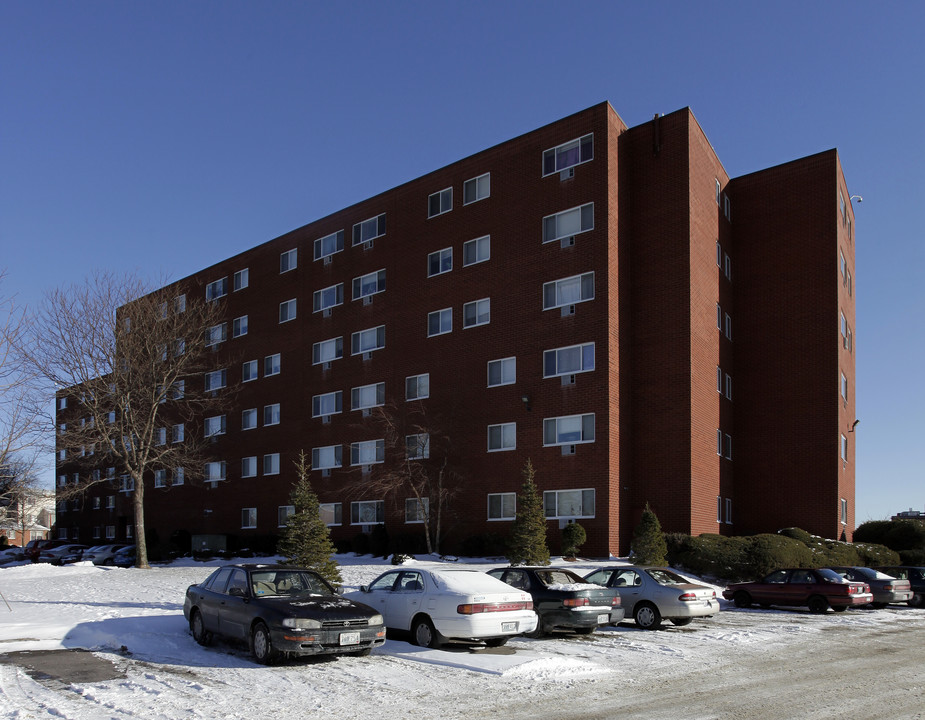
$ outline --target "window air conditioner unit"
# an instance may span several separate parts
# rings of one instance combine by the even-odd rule
[[[371,470],[371,465],[366,464],[368,465],[362,465],[362,473],[365,474],[369,474]]]
[[[373,245],[373,240],[369,240],[363,243],[363,245],[364,249],[367,250],[372,249]]]
[[[329,361],[322,363],[323,370],[330,370],[331,368],[331,364]]]
[[[362,411],[362,417],[368,417],[372,414],[370,408],[363,408]]]
[[[563,386],[574,385],[576,381],[576,374],[571,374],[569,375],[563,375],[561,378],[561,385]]]
[[[323,424],[327,424],[331,422],[331,416],[329,415],[324,415],[323,414],[322,419]]]
[[[563,445],[560,453],[564,456],[571,455],[576,455],[576,445],[572,444],[570,445]]]
[[[565,236],[560,239],[560,247],[563,248],[571,247],[575,245],[575,236]]]
[[[564,181],[570,179],[574,177],[574,167],[571,167],[564,170],[560,171],[560,181]]]
[[[333,257],[330,255],[324,257],[323,261],[323,265],[328,266],[326,265],[331,265],[333,261]]]
[[[332,312],[330,308],[325,308],[322,313],[323,317],[331,317]]]
[[[372,356],[371,352],[364,352],[362,356],[363,360],[370,360]]]
[[[321,473],[322,477],[330,477],[331,473],[330,469],[326,468],[325,468],[321,470]]]
[[[363,300],[363,304],[364,306],[371,305],[373,301],[373,300],[372,296],[364,296]]]
[[[568,316],[575,315],[576,309],[575,304],[566,305],[561,307],[561,316],[564,317]]]

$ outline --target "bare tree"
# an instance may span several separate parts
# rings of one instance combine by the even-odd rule
[[[417,520],[422,523],[427,553],[439,553],[445,512],[449,501],[458,489],[460,476],[454,458],[451,437],[439,420],[428,413],[422,403],[408,403],[400,407],[385,405],[372,408],[373,424],[383,436],[385,462],[356,484],[363,492],[391,496],[408,495]]]
[[[145,480],[156,470],[183,468],[186,479],[199,476],[209,455],[209,441],[202,432],[185,432],[186,423],[196,422],[208,411],[220,412],[231,400],[228,390],[216,393],[203,382],[204,373],[212,369],[208,349],[221,325],[218,304],[203,300],[200,292],[189,298],[175,285],[151,291],[137,277],[98,273],[83,284],[48,292],[22,347],[24,356],[44,380],[56,389],[58,413],[55,418],[59,466],[77,467],[78,482],[58,487],[58,500],[80,495],[96,484],[117,481],[100,470],[111,466],[132,490],[137,567],[148,567],[144,511]]]
[[[7,461],[0,468],[0,517],[3,529],[18,532],[24,544],[27,532],[34,530],[38,519],[38,511],[43,495],[38,478],[34,471],[34,466],[31,460],[24,461],[8,455]]]

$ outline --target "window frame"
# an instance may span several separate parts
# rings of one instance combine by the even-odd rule
[[[233,291],[236,292],[245,289],[249,286],[249,268],[244,268],[233,273]]]
[[[517,492],[504,492],[500,493],[487,493],[487,522],[513,521],[516,517],[517,503]],[[498,498],[499,511],[496,516],[492,516],[492,498]],[[505,514],[505,500],[512,500],[512,505],[509,516]]]
[[[319,238],[316,238],[313,242],[313,261],[323,260],[330,257],[339,252],[342,252],[344,248],[344,241],[345,231],[342,229]],[[333,245],[334,249],[325,253],[325,241],[329,240],[333,237]]]
[[[283,324],[297,319],[297,298],[292,298],[279,304],[279,324]],[[284,307],[285,309],[285,318],[284,315]]]
[[[558,519],[588,519],[596,517],[596,488],[575,488],[571,489],[549,490],[543,492],[543,504],[544,516],[547,520]],[[577,514],[571,513],[562,514],[560,511],[560,504],[559,496],[566,493],[581,493],[581,512]],[[593,511],[588,513],[585,506],[586,502],[585,493],[590,493],[591,502],[594,506]],[[549,508],[548,497],[555,497],[555,513],[551,515],[547,514]]]
[[[283,274],[291,271],[297,269],[298,265],[298,248],[292,248],[279,254],[280,256],[279,274]]]
[[[567,237],[573,237],[580,234],[594,230],[594,202],[592,201],[545,216],[542,221],[542,243],[545,244],[559,241]],[[559,229],[559,219],[571,213],[577,212],[579,217],[578,230],[574,232],[564,232]],[[555,223],[555,233],[553,237],[548,236],[549,225],[553,220]],[[586,214],[585,209],[590,207],[590,225],[585,227]]]
[[[546,311],[590,301],[595,299],[595,271],[591,271],[543,283],[543,310]],[[560,299],[561,288],[570,283],[578,283],[579,297],[575,300],[564,300]],[[552,304],[548,303],[550,291],[552,292]],[[590,284],[590,296],[585,294]]]
[[[429,378],[430,372],[407,376],[405,379],[405,402],[425,399],[429,398],[429,387],[430,385]],[[425,388],[422,395],[420,391],[421,385],[421,378],[425,378],[424,383]],[[413,380],[415,391],[413,395],[410,392]]]
[[[487,383],[486,388],[499,387],[516,383],[516,356],[510,356],[510,357],[487,361]],[[500,382],[492,383],[492,366],[500,364]],[[509,362],[513,368],[513,376],[510,380],[505,380],[506,373],[505,370]]]
[[[486,325],[491,323],[491,299],[488,297],[464,303],[463,308],[463,330]],[[475,316],[473,322],[467,324],[467,309],[475,306]],[[485,313],[482,309],[483,304],[487,305],[488,310]],[[488,318],[483,320],[483,317]]]
[[[344,301],[344,283],[340,282],[318,290],[313,292],[313,314],[327,310],[342,305]],[[333,294],[333,298],[329,297]]]
[[[435,277],[453,271],[453,249],[452,246],[429,253],[427,257],[427,278]],[[433,262],[436,257],[438,269],[435,273],[433,270]],[[449,266],[444,268],[446,256],[449,260]]]
[[[542,177],[553,175],[585,163],[593,161],[594,157],[594,132],[582,135],[543,151],[542,156]],[[566,158],[560,166],[559,161],[560,157],[566,157],[565,153],[570,152],[573,148],[577,150],[577,161],[572,162]],[[586,146],[590,148],[590,156],[585,157]]]
[[[244,361],[242,364],[242,372],[241,370],[242,383],[249,382],[259,379],[259,365],[258,360],[254,359],[255,360]]]
[[[355,247],[359,245],[363,245],[381,237],[386,234],[386,213],[381,213],[354,224],[352,231],[352,246]],[[376,234],[365,238],[363,234],[366,227],[370,227],[374,221],[376,224]]]
[[[436,337],[445,334],[453,333],[453,317],[452,306],[435,311],[429,312],[427,318],[427,338]],[[435,315],[438,323],[438,332],[431,332],[431,322]],[[448,314],[449,319],[448,324],[448,329],[444,329],[444,321]]]
[[[595,342],[589,342],[549,349],[543,351],[543,378],[546,379],[591,372],[596,369],[596,349]],[[577,349],[580,361],[579,369],[560,369],[561,364],[560,353]],[[548,373],[550,361],[546,358],[553,352],[555,368],[555,373]],[[588,348],[590,348],[590,366],[587,365],[588,357]]]
[[[379,525],[384,524],[384,500],[361,500],[351,502],[351,508],[350,525]],[[364,519],[363,507],[370,508],[376,519],[372,520]]]
[[[330,445],[316,447],[312,448],[312,470],[328,470],[341,468],[343,463],[343,445],[339,443]],[[332,464],[321,464],[331,459]]]
[[[354,301],[367,298],[386,291],[386,269],[381,269],[354,278],[352,284],[352,300]],[[364,292],[364,281],[375,276],[375,287],[372,291]],[[372,284],[368,282],[367,286]]]
[[[241,458],[240,478],[244,479],[257,477],[257,456],[246,456]]]
[[[490,260],[491,250],[491,236],[489,234],[467,241],[463,245],[463,267],[467,267]],[[472,247],[474,242],[475,250],[475,259],[467,262],[467,248]],[[482,240],[487,248],[487,253],[485,257],[479,258]]]
[[[517,449],[517,422],[509,422],[505,423],[491,424],[487,426],[487,453],[512,451]],[[493,429],[500,429],[500,444],[496,447],[492,447],[492,433]],[[511,439],[508,435],[508,431],[513,431],[513,444],[505,444],[506,440],[510,441]]]
[[[312,365],[318,365],[332,362],[335,360],[343,358],[343,335],[314,343],[312,347]],[[322,351],[330,346],[333,342],[333,356],[329,357],[322,357]]]
[[[405,455],[407,460],[425,460],[430,458],[430,438],[429,433],[414,433],[405,436]],[[412,454],[409,453],[409,448],[415,448],[419,451]],[[417,438],[424,438],[424,441],[417,440]]]
[[[434,218],[452,211],[453,209],[453,186],[448,187],[433,193],[428,196],[428,219]],[[436,211],[434,211],[434,201],[436,198]],[[444,207],[446,198],[448,206]]]
[[[365,410],[385,405],[385,382],[378,382],[351,388],[351,411]],[[362,405],[358,404],[361,400],[363,395],[363,391],[371,391],[375,394],[375,403]]]
[[[257,529],[257,507],[246,507],[241,509],[241,529]]]
[[[244,336],[248,334],[248,315],[244,315],[236,318],[232,321],[232,338],[236,338]]]
[[[351,336],[351,356],[362,355],[380,350],[385,349],[385,323],[377,326],[352,333]],[[371,333],[375,333],[375,345],[370,347],[363,347],[362,342],[364,337],[369,337]]]
[[[350,466],[354,467],[385,463],[385,443],[384,439],[374,439],[370,440],[351,442],[350,447]],[[372,460],[367,456],[363,457],[362,453],[372,447]]]
[[[463,184],[463,207],[490,197],[490,172],[466,180]],[[468,198],[467,188],[475,187],[473,200]],[[487,189],[486,193],[481,195],[482,180],[486,180]]]
[[[570,415],[556,416],[543,419],[543,447],[557,447],[565,445],[588,444],[595,442],[596,438],[596,413],[580,413]],[[580,428],[580,435],[579,439],[562,439],[562,434],[559,429],[559,424],[564,421],[574,420],[575,418],[579,418]],[[555,442],[547,442],[548,432],[547,430],[548,423],[554,423],[555,431]],[[586,418],[590,418],[590,438],[586,438],[586,432],[588,428],[586,426]]]
[[[337,414],[341,414],[343,410],[343,390],[338,390],[319,394],[312,396],[312,418],[326,417]],[[333,401],[334,410],[324,411],[324,402],[329,398]]]

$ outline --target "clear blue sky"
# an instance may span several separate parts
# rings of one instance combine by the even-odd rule
[[[925,484],[918,452],[925,429],[925,303],[923,223],[925,200],[925,55],[921,49],[925,2],[545,2],[317,2],[165,1],[153,2],[4,0],[0,5],[0,266],[9,273],[3,291],[31,304],[49,287],[80,280],[100,266],[174,280],[381,191],[606,99],[630,126],[690,105],[731,177],[837,147],[851,191],[865,198],[857,210],[857,520],[878,519],[907,508],[925,509]]]

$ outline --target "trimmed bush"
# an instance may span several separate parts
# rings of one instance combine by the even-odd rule
[[[881,544],[898,552],[910,550],[925,550],[925,523],[915,520],[903,520],[887,521],[868,521],[859,526],[854,533],[854,542],[864,542]]]
[[[587,537],[585,529],[578,522],[573,522],[566,525],[562,530],[562,552],[563,556],[572,558],[576,556],[580,548],[586,541]]]
[[[925,550],[904,550],[899,552],[899,556],[902,564],[916,566],[925,566]]]
[[[634,535],[631,544],[631,551],[633,555],[633,563],[637,565],[650,565],[661,566],[666,564],[667,544],[658,519],[647,503],[644,510],[639,524],[634,531]]]

